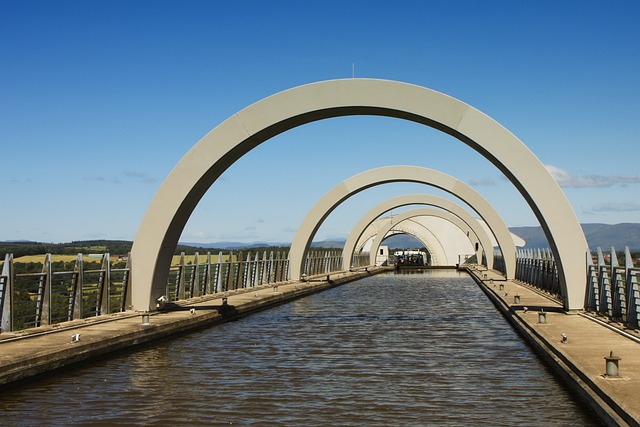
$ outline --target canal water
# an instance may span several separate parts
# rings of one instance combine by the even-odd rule
[[[401,274],[388,273],[340,286],[236,321],[154,344],[29,384],[0,395],[0,424],[26,426],[73,425],[92,426],[126,425],[357,426],[452,426],[475,425],[507,426],[526,425],[577,426],[600,425],[593,414],[586,409],[560,384],[487,299],[471,278],[459,272],[444,270]]]

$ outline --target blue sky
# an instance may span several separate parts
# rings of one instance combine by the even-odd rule
[[[181,157],[205,134],[235,112],[271,94],[309,82],[339,78],[360,77],[392,79],[424,86],[453,96],[488,114],[521,139],[555,174],[582,222],[640,222],[640,77],[640,1],[403,1],[399,2],[201,1],[65,1],[0,0],[0,185],[1,191],[0,240],[24,239],[49,242],[95,239],[133,239],[144,213],[158,187]],[[264,143],[237,162],[209,190],[188,222],[181,239],[188,242],[237,241],[289,242],[310,207],[336,184],[355,174],[381,165],[410,164],[441,170],[473,186],[494,205],[509,226],[538,225],[522,197],[489,162],[461,142],[426,127],[389,118],[353,117],[321,121],[294,129]],[[443,195],[430,187],[408,184],[388,184],[357,194],[334,211],[316,235],[318,239],[345,237],[360,217],[374,205],[396,195],[420,192]]]

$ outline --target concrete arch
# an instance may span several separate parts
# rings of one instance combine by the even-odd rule
[[[418,238],[418,234],[427,231],[436,239],[443,248],[445,255],[444,259],[441,257],[432,262],[432,266],[450,265],[447,260],[451,259],[452,248],[459,256],[459,248],[455,249],[452,247],[456,240],[451,238],[450,231],[435,230],[432,228],[435,224],[439,228],[447,224],[455,229],[462,235],[462,229],[449,221],[431,216],[419,216],[394,224],[393,228],[387,233],[383,240],[384,240],[399,232]],[[391,220],[395,221],[396,215],[392,217],[379,218],[372,223],[366,231],[375,226],[377,228],[371,232],[372,235],[364,242],[362,238],[355,247],[354,254],[361,253],[366,245],[368,247],[367,251],[371,249],[380,229]],[[474,234],[470,233],[466,238],[467,242],[472,241],[471,247],[478,243],[478,252],[473,252],[477,255],[482,256],[483,250],[479,241]],[[430,253],[430,247],[425,245]],[[463,253],[468,254],[468,250]],[[434,224],[432,220],[436,220]]]
[[[401,224],[395,224],[391,231],[387,234],[386,238],[394,234],[408,234],[419,240],[427,249],[431,255],[432,259],[433,265],[441,265],[442,261],[448,258],[447,252],[444,245],[439,237],[434,232],[424,225],[416,223],[410,225],[406,220]],[[372,243],[377,235],[377,231],[371,235],[370,239]],[[386,225],[386,220],[390,219],[386,218],[381,221],[381,226]],[[366,246],[369,239],[363,243],[363,246]]]
[[[442,245],[446,254],[446,258],[440,258],[438,263],[433,263],[434,266],[446,265],[452,265],[446,260],[455,259],[460,253],[468,254],[472,252],[476,253],[472,246],[478,244],[478,250],[481,255],[483,251],[475,233],[469,232],[467,236],[463,234],[462,229],[458,224],[439,217],[428,215],[415,217],[398,222],[399,214],[391,216],[378,218],[366,229],[372,236],[367,238],[367,240],[361,239],[356,246],[353,254],[361,254],[365,249],[370,255],[372,261],[376,261],[375,260],[371,251],[374,243],[379,236],[380,230],[389,224],[390,220],[394,222],[393,228],[382,238],[385,240],[398,232],[403,232],[414,237],[423,230],[428,230]],[[461,252],[459,237],[464,236],[467,248]],[[456,257],[451,257],[455,251]],[[441,212],[450,213],[446,211],[440,210]],[[469,230],[469,226],[465,228]],[[375,229],[370,232],[373,227]]]
[[[375,115],[393,117],[420,123],[453,136],[480,153],[502,171],[521,193],[541,224],[555,257],[567,309],[577,309],[583,306],[586,278],[585,254],[588,250],[586,239],[572,208],[559,186],[543,165],[528,148],[505,128],[478,110],[454,98],[423,87],[394,81],[370,79],[344,79],[319,82],[290,89],[263,99],[234,114],[202,138],[180,161],[160,186],[142,220],[132,248],[132,303],[135,310],[155,310],[157,298],[164,294],[172,255],[187,220],[206,191],[231,164],[255,147],[272,137],[303,124],[333,117],[356,115]]]
[[[336,186],[324,195],[309,212],[300,225],[293,240],[290,251],[290,274],[292,279],[296,280],[300,278],[305,257],[314,235],[328,215],[343,201],[363,190],[379,185],[396,182],[410,182],[419,183],[436,187],[456,196],[467,203],[488,224],[499,224],[503,223],[500,217],[493,207],[477,192],[469,186],[451,176],[435,170],[414,166],[388,166],[369,170],[351,177]],[[516,265],[516,250],[511,234],[506,227],[491,229],[504,256],[507,278],[514,278]]]
[[[392,209],[413,204],[420,205],[427,205],[439,207],[448,211],[459,217],[473,229],[475,234],[478,238],[487,259],[487,267],[493,268],[493,246],[489,237],[486,233],[484,229],[470,213],[460,206],[453,202],[438,196],[426,194],[411,194],[396,197],[381,203],[373,208],[364,215],[353,228],[345,243],[343,251],[343,265],[345,269],[350,265],[352,255],[355,251],[356,245],[365,229],[378,217]],[[491,230],[502,226],[507,233],[508,229],[499,216],[500,222],[496,224],[487,224]],[[506,256],[515,258],[515,254],[507,254]]]
[[[435,265],[440,265],[440,261],[447,258],[446,251],[440,239],[430,230],[428,228],[421,225],[419,231],[414,227],[409,226],[409,228],[405,222],[400,226],[397,224],[387,236],[388,237],[395,234],[407,234],[412,236],[422,243],[427,249],[431,255],[432,261]],[[377,234],[377,232],[372,234],[370,238],[366,241],[362,243],[365,247],[369,241],[371,245]]]
[[[394,226],[395,234],[408,234],[419,240],[427,249],[431,255],[432,261],[434,265],[441,265],[442,261],[448,258],[446,249],[439,238],[429,229],[419,224],[415,227],[407,226],[406,221],[400,226],[396,225]],[[391,237],[389,232],[386,237]],[[420,230],[416,230],[419,226]]]
[[[470,242],[472,245],[476,243],[471,237],[473,230],[469,225],[460,218],[450,212],[440,210],[431,208],[417,208],[394,216],[394,220],[399,224],[417,217],[426,216],[431,216],[443,219],[450,222],[459,228],[464,234],[468,233]],[[375,256],[381,244],[393,227],[395,225],[390,221],[380,229],[372,244],[370,254],[370,262],[375,263]],[[450,258],[447,255],[447,260]]]

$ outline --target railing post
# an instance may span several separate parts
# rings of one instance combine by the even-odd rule
[[[70,309],[69,307],[70,320],[73,320],[82,318],[83,308],[82,288],[83,282],[83,262],[82,253],[78,253],[74,267],[74,273],[73,275],[74,279],[70,299]]]
[[[203,291],[202,290],[203,295],[211,294],[211,256],[210,252],[207,252],[206,259],[205,269],[204,274],[204,279],[203,277],[204,282],[202,287]]]
[[[129,252],[127,255],[127,259],[123,276],[123,293],[121,311],[126,311],[132,308],[132,300],[131,302],[132,294],[131,296],[132,290],[130,285],[131,269],[131,255]]]
[[[36,317],[36,326],[51,325],[51,274],[52,270],[51,265],[51,253],[46,253],[42,272],[44,276],[41,278],[38,293],[38,305]]]
[[[222,268],[223,268],[222,261],[223,256],[222,251],[219,251],[217,258],[217,269],[215,277],[215,285],[214,293],[221,292],[222,290],[223,271]]]
[[[196,297],[200,296],[200,278],[199,271],[200,267],[199,254],[197,251],[194,256],[194,261],[192,265],[193,271],[192,269],[190,284],[190,298]]]
[[[252,269],[251,256],[251,252],[249,251],[246,256],[244,266],[244,272],[243,287],[245,288],[249,288],[251,287],[253,282],[252,277]]]
[[[102,270],[100,287],[98,291],[100,296],[100,315],[109,314],[110,312],[110,299],[111,277],[111,271],[110,256],[108,252],[103,255],[101,270]]]
[[[600,314],[611,316],[611,293],[610,278],[607,270],[607,266],[604,260],[604,256],[600,247],[597,248],[598,258],[599,288],[600,292]]]
[[[13,316],[13,254],[6,253],[2,271],[0,278],[0,332],[12,332]]]
[[[240,289],[244,287],[244,265],[243,254],[241,250],[238,254],[237,262],[236,267],[237,272],[236,275],[236,282],[235,287],[236,289]]]
[[[640,327],[640,291],[638,281],[638,271],[634,269],[633,262],[628,246],[625,246],[625,269],[627,304],[627,326],[634,328]]]
[[[289,275],[289,252],[288,252],[284,254],[284,280],[291,280],[291,278]]]
[[[185,253],[181,251],[179,262],[179,270],[177,283],[176,298],[180,300],[185,298],[185,278],[186,272],[185,257]]]
[[[257,251],[256,251],[254,255],[254,259],[252,267],[252,286],[254,287],[259,285],[259,276],[258,278],[259,272],[259,255]]]
[[[621,319],[624,321],[626,317],[626,303],[625,286],[620,269],[615,249],[612,245],[610,252],[611,261],[610,264],[610,270],[612,298],[612,303],[611,314],[614,319]]]
[[[590,310],[597,312],[599,311],[599,290],[598,286],[599,282],[598,275],[598,270],[596,266],[594,266],[592,256],[590,252],[586,252],[587,270],[587,286],[586,299],[585,306]]]
[[[234,282],[233,265],[233,254],[230,250],[229,254],[229,258],[227,263],[226,282],[224,291],[227,291],[232,290],[232,286]]]

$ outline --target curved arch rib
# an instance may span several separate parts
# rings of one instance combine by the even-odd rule
[[[488,268],[493,268],[493,246],[490,239],[485,230],[471,214],[462,207],[451,201],[438,196],[426,194],[411,194],[395,197],[383,202],[373,208],[364,215],[353,228],[345,243],[343,251],[343,266],[349,266],[358,241],[366,229],[376,218],[392,209],[409,205],[426,205],[439,207],[454,214],[463,220],[467,225],[473,229],[478,239],[487,259],[487,264]],[[507,226],[499,216],[499,223],[486,223],[495,236],[494,229],[502,228],[502,233],[509,232]],[[506,253],[504,257],[513,257],[515,260],[515,254]],[[506,248],[500,251],[506,252]]]
[[[588,250],[586,239],[573,210],[561,189],[543,165],[527,147],[507,130],[485,114],[458,100],[438,92],[415,85],[385,80],[367,79],[346,79],[320,82],[289,89],[256,102],[227,119],[201,139],[180,161],[159,188],[143,218],[134,242],[131,254],[132,270],[132,303],[135,310],[156,309],[156,299],[164,294],[172,255],[185,224],[201,198],[222,173],[239,158],[269,138],[306,123],[333,117],[353,115],[380,115],[413,121],[439,130],[453,136],[474,149],[494,164],[520,191],[541,224],[557,263],[559,277],[567,309],[577,309],[583,306],[586,278],[585,254]]]

